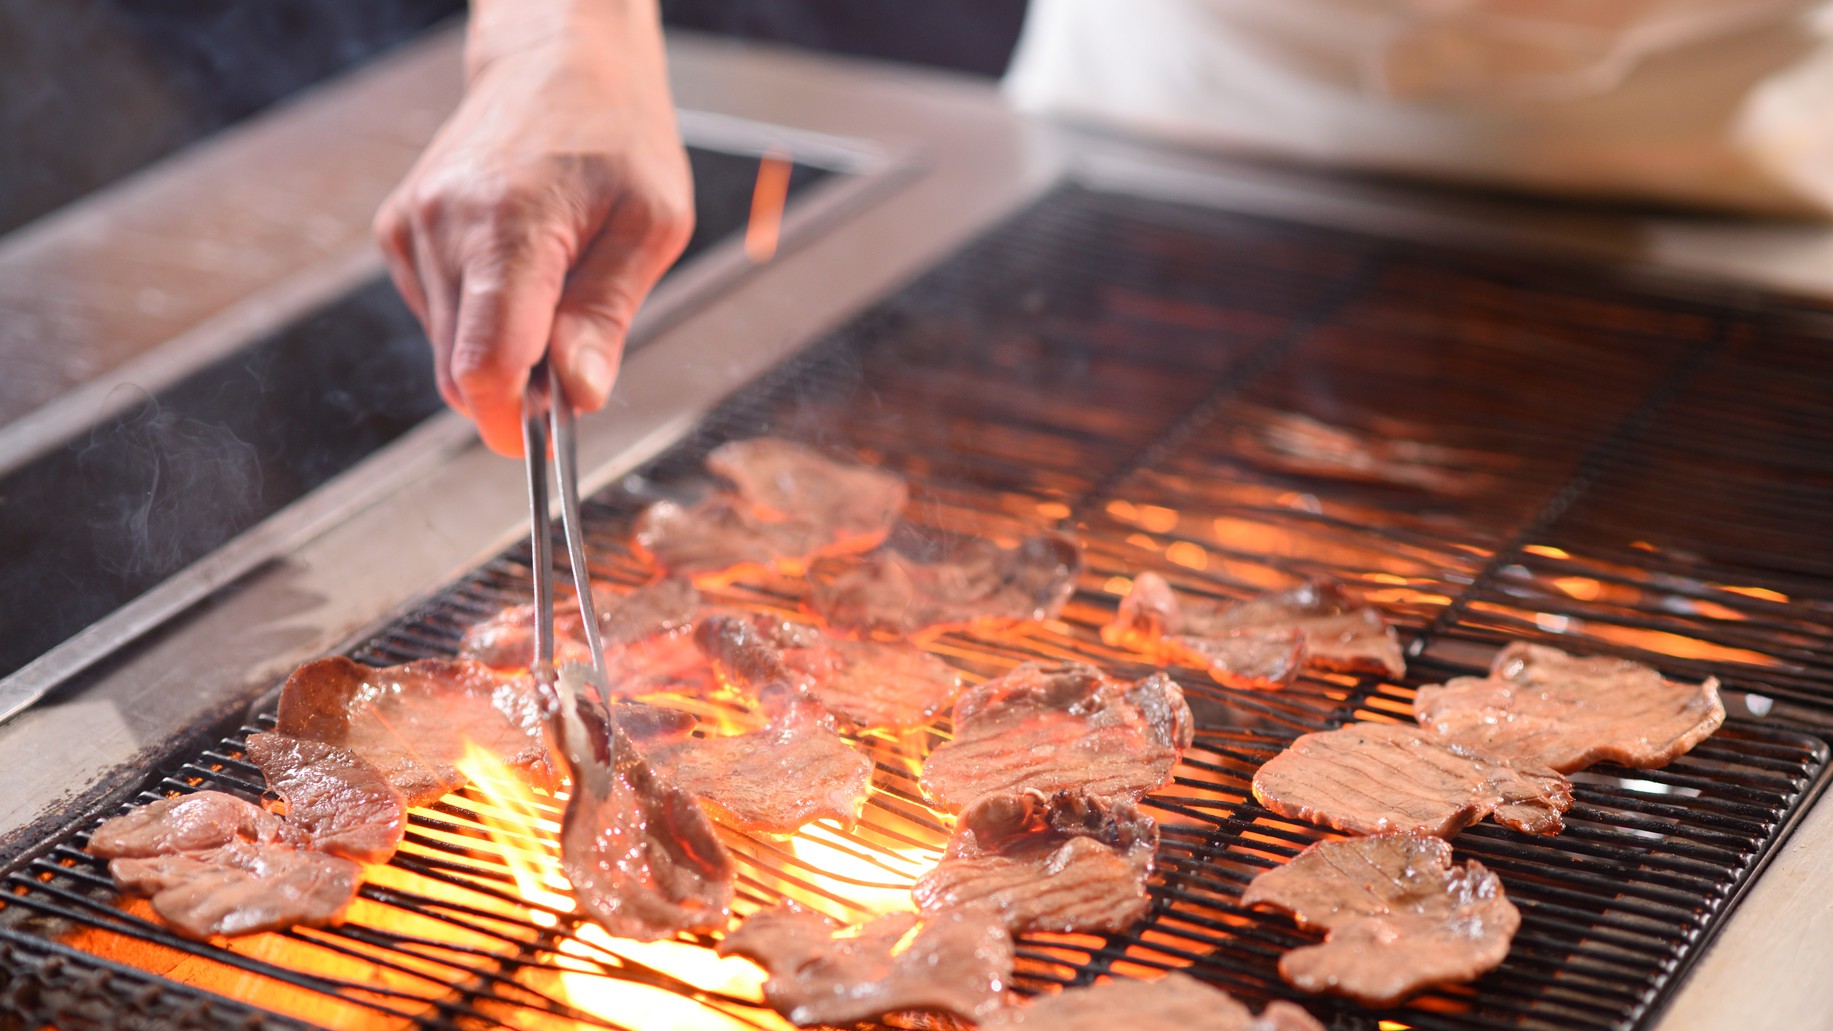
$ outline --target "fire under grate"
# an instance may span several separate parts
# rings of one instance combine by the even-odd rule
[[[1095,635],[1134,575],[1153,569],[1184,590],[1232,598],[1329,572],[1370,595],[1402,628],[1412,666],[1404,683],[1324,675],[1271,695],[1225,691],[1194,670],[1174,670],[1198,716],[1198,742],[1151,809],[1165,828],[1150,920],[1125,936],[1028,936],[1020,943],[1020,991],[1184,967],[1256,1004],[1293,994],[1276,976],[1277,955],[1314,937],[1236,903],[1247,880],[1320,836],[1256,806],[1246,786],[1255,768],[1297,734],[1354,719],[1406,719],[1413,686],[1478,670],[1498,641],[1524,637],[1725,680],[1733,720],[1693,753],[1660,772],[1602,768],[1580,776],[1567,832],[1547,841],[1480,824],[1454,840],[1458,854],[1496,870],[1525,918],[1507,962],[1473,985],[1429,992],[1390,1012],[1301,999],[1336,1028],[1627,1028],[1643,1025],[1824,780],[1833,701],[1833,540],[1801,532],[1832,507],[1833,419],[1803,402],[1802,381],[1833,382],[1833,352],[1808,346],[1825,316],[1761,299],[1700,296],[1522,261],[1466,255],[1074,188],[1064,188],[726,404],[669,454],[588,503],[594,575],[627,586],[649,575],[623,542],[644,502],[703,491],[702,457],[720,441],[769,432],[857,454],[907,474],[913,488],[902,545],[943,549],[954,534],[1009,538],[1055,526],[1078,532],[1088,566],[1063,619],[1003,634],[946,634],[929,647],[975,681],[1031,658],[1081,657],[1128,678],[1150,670]],[[560,801],[536,796],[509,804],[474,787],[414,813],[403,853],[373,872],[346,924],[202,945],[173,935],[112,891],[104,868],[80,850],[93,816],[14,867],[0,913],[1,1008],[26,1027],[373,1025],[383,1027],[778,1027],[744,964],[714,964],[700,942],[634,946],[583,929],[539,883]],[[789,896],[851,921],[897,905],[947,833],[915,789],[912,764],[949,730],[942,722],[913,735],[858,740],[879,762],[866,818],[850,832],[823,823],[785,842],[726,835],[740,863],[739,912]],[[417,605],[351,653],[378,665],[452,652],[465,626],[527,596],[525,547]],[[239,751],[266,716],[147,784],[140,800],[209,787],[260,798],[261,780]],[[716,603],[795,613],[801,585],[771,576],[712,591]],[[1372,466],[1355,458],[1356,441],[1377,437],[1414,445]],[[1707,488],[1685,459],[1689,446],[1736,470]]]

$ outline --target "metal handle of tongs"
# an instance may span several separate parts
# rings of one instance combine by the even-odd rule
[[[576,450],[575,415],[550,360],[544,358],[532,371],[523,397],[523,433],[532,527],[531,535],[535,606],[535,656],[538,669],[552,670],[555,649],[553,559],[547,466],[550,438],[560,491],[562,524],[583,627],[590,655],[593,691],[609,713],[610,701],[602,638],[593,601],[581,522]]]

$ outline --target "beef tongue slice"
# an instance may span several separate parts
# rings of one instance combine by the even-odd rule
[[[1489,815],[1506,825],[1528,833],[1550,835],[1563,829],[1562,815],[1572,804],[1571,783],[1552,769],[1530,762],[1511,762],[1490,752],[1453,742],[1414,726],[1357,722],[1335,730],[1303,735],[1256,771],[1252,784],[1256,799],[1276,813],[1356,834],[1413,831],[1447,837]]]
[[[272,733],[250,734],[246,746],[247,758],[261,769],[270,787],[287,803],[287,822],[308,836],[313,849],[364,862],[385,862],[398,848],[406,827],[406,803],[402,794],[391,785],[379,770],[349,750],[319,742]]]
[[[1144,917],[1150,905],[1146,883],[1152,869],[1158,838],[1157,825],[1128,802],[1114,802],[1062,790],[1048,797],[1036,792],[988,794],[964,811],[939,865],[917,880],[912,892],[921,912],[931,915],[965,907],[990,907],[1014,934],[1030,931],[1071,932],[1123,931]]]
[[[1647,665],[1614,658],[1579,658],[1549,647],[1517,642],[1499,651],[1487,677],[1463,677],[1419,688],[1413,709],[1421,725],[1445,737],[1513,758],[1537,762],[1569,774],[1603,761],[1639,768],[1661,768],[1695,746],[1721,726],[1726,715],[1714,677],[1695,684],[1667,680]]]
[[[1272,1002],[1257,1016],[1231,995],[1178,971],[1153,981],[1140,981],[1117,977],[1095,985],[1068,989],[1026,1004],[1004,1008],[980,1024],[980,1031],[1015,1031],[1020,1028],[1041,1031],[1111,1031],[1118,1028],[1141,1031],[1324,1031],[1324,1025],[1294,1004],[1281,1000]]]
[[[851,1025],[896,1013],[914,1011],[950,1014],[970,1020],[984,1019],[997,1010],[1013,968],[1014,950],[1010,936],[997,916],[983,910],[955,910],[922,920],[912,913],[891,913],[854,928],[844,928],[826,916],[790,903],[754,914],[718,944],[719,954],[749,957],[770,973],[764,992],[771,1006],[798,1025]]]
[[[855,565],[822,564],[811,570],[810,607],[835,631],[855,636],[908,636],[954,630],[997,630],[1017,623],[1055,618],[1072,593],[1082,565],[1079,544],[1066,533],[1046,533],[1007,547],[980,538],[959,544],[941,561],[920,562],[892,548],[880,550]]]
[[[1027,664],[964,692],[953,710],[954,739],[930,752],[921,774],[922,790],[948,811],[959,811],[987,793],[1074,790],[1096,797],[1133,801],[1164,784],[1193,736],[1192,716],[1179,686],[1161,673],[1132,684],[1122,683],[1083,663]]]
[[[905,729],[926,724],[951,702],[959,689],[959,676],[946,663],[910,644],[898,641],[836,639],[815,627],[764,617],[712,616],[695,635],[722,678],[752,695],[771,684],[787,684],[816,701],[849,729]]]
[[[592,593],[609,669],[607,679],[616,692],[627,697],[664,691],[688,694],[702,694],[710,684],[710,674],[691,641],[691,632],[702,598],[689,581],[670,577],[622,595],[606,584],[593,583]],[[460,655],[503,670],[528,670],[534,660],[534,605],[515,605],[468,629],[461,643]],[[555,666],[591,661],[576,596],[563,592],[555,601]]]
[[[1370,1006],[1392,1005],[1424,987],[1469,981],[1503,962],[1520,922],[1519,910],[1505,897],[1499,878],[1474,861],[1454,866],[1451,847],[1438,837],[1412,833],[1388,833],[1313,844],[1288,863],[1258,875],[1243,894],[1243,905],[1273,907],[1293,914],[1301,927],[1326,931],[1325,943],[1292,950],[1279,961],[1281,976],[1304,991],[1344,995]]]

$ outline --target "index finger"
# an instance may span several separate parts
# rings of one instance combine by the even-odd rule
[[[565,284],[568,260],[564,247],[554,244],[520,246],[467,263],[461,274],[458,310],[450,361],[450,374],[486,445],[500,454],[516,458],[522,454],[521,419],[522,395],[530,370],[547,351],[556,308]]]

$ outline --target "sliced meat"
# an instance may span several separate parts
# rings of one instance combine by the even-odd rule
[[[1049,532],[1006,548],[980,539],[963,542],[944,562],[922,563],[891,549],[879,552],[850,568],[826,564],[811,571],[812,588],[807,604],[834,630],[854,635],[906,636],[955,629],[994,630],[1016,623],[1054,618],[1068,599],[1081,568],[1080,548],[1072,536]]]
[[[991,792],[1078,790],[1094,797],[1132,801],[1163,785],[1193,737],[1193,718],[1179,686],[1162,673],[1130,685],[1111,679],[1092,666],[1074,662],[1050,665],[1028,663],[965,692],[953,708],[954,739],[933,750],[920,773],[923,792],[949,811],[957,811]]]
[[[1492,753],[1455,742],[1415,727],[1395,724],[1355,723],[1333,731],[1305,734],[1256,771],[1252,786],[1257,800],[1276,813],[1354,834],[1411,831],[1447,837],[1492,813],[1496,821],[1530,834],[1552,835],[1563,829],[1561,814],[1572,805],[1571,783],[1551,769],[1531,762],[1512,763]]]
[[[869,792],[872,762],[833,731],[833,720],[820,705],[779,686],[765,701],[778,712],[762,730],[737,735],[697,737],[680,734],[669,728],[646,739],[632,731],[648,758],[667,779],[701,800],[718,820],[745,831],[788,833],[813,820],[831,817],[849,825],[857,819]],[[631,729],[620,713],[619,725]]]
[[[1302,928],[1326,931],[1325,943],[1295,949],[1281,958],[1279,968],[1283,979],[1306,992],[1341,994],[1370,1006],[1392,1005],[1425,987],[1469,981],[1501,964],[1521,920],[1517,908],[1506,899],[1499,878],[1475,861],[1454,866],[1451,847],[1440,838],[1414,833],[1391,833],[1313,844],[1285,865],[1259,874],[1243,893],[1243,906],[1268,906],[1291,913]]]
[[[397,850],[406,827],[406,801],[377,768],[346,749],[309,740],[268,733],[257,733],[248,737],[245,750],[250,761],[260,768],[269,786],[287,803],[286,821],[309,837],[311,848],[362,862],[383,863]]]
[[[921,921],[912,913],[890,913],[857,928],[845,928],[821,914],[788,903],[754,914],[717,945],[718,953],[752,958],[770,974],[764,990],[769,1005],[798,1025],[850,1025],[905,1011],[939,1012],[975,1021],[997,1011],[1013,967],[1014,951],[1010,936],[996,916],[982,910],[956,910]]]
[[[612,688],[624,697],[656,692],[701,693],[711,684],[707,669],[692,646],[689,635],[702,600],[691,582],[671,577],[621,595],[606,584],[594,583],[592,592]],[[459,655],[505,670],[526,670],[534,660],[534,605],[512,606],[465,632]],[[555,601],[555,665],[590,662],[577,596],[562,590]]]
[[[771,683],[786,683],[816,700],[846,726],[856,729],[902,729],[927,724],[952,701],[961,684],[955,671],[940,660],[905,642],[835,639],[816,628],[761,616],[751,620],[730,616],[709,617],[696,636],[720,675],[740,688],[755,692]]]
[[[1324,1026],[1299,1006],[1282,1000],[1271,1002],[1258,1017],[1229,994],[1178,971],[1151,982],[1115,978],[1095,985],[1069,989],[1020,1006],[1006,1007],[979,1024],[980,1031],[1012,1031],[1023,1027],[1053,1031],[1112,1031],[1117,1028],[1141,1031],[1324,1031]]]
[[[595,704],[569,701],[556,704],[553,731],[570,768],[572,787],[560,834],[562,866],[582,911],[614,937],[655,940],[685,932],[722,929],[728,920],[735,866],[695,798],[660,775],[621,728],[615,735],[615,762],[607,752],[613,740]],[[563,692],[573,693],[563,679]]]
[[[469,742],[541,785],[551,785],[556,779],[545,734],[546,716],[530,676],[501,673],[473,660],[428,659],[380,669],[337,657],[310,662],[296,670],[282,688],[277,733],[345,748],[376,767],[412,806],[426,804],[467,782],[456,765]]]
[[[1112,802],[1062,790],[1048,797],[1036,792],[988,794],[964,811],[939,865],[918,879],[912,891],[920,911],[928,916],[966,907],[990,907],[1014,934],[1030,931],[1069,932],[1123,931],[1145,916],[1150,905],[1145,881],[1151,873],[1159,836],[1156,824],[1128,802]]]
[[[92,833],[86,850],[103,859],[136,858],[205,851],[238,842],[303,844],[304,836],[275,814],[235,796],[215,791],[202,791],[165,798],[138,807],[101,823]]]
[[[798,572],[816,556],[866,551],[883,541],[907,501],[907,487],[900,476],[865,466],[834,461],[800,445],[766,438],[723,445],[708,457],[708,469],[732,483],[732,490],[719,492],[689,507],[665,500],[648,507],[636,520],[633,542],[636,551],[669,572],[717,583],[760,568]]]
[[[1365,672],[1400,677],[1405,669],[1396,634],[1374,608],[1358,604],[1339,583],[1317,579],[1293,589],[1234,604],[1180,598],[1162,576],[1148,571],[1137,576],[1112,621],[1101,629],[1104,642],[1153,655],[1158,661],[1208,669],[1217,682],[1236,688],[1270,690],[1287,686],[1303,665],[1340,672]]]
[[[108,869],[124,891],[149,896],[155,913],[175,930],[198,940],[217,935],[234,936],[287,928],[299,924],[322,926],[339,922],[361,882],[361,867],[349,859],[277,844],[242,841],[199,852],[111,860]]]
[[[1483,748],[1513,759],[1532,760],[1567,774],[1606,761],[1642,769],[1664,766],[1708,737],[1725,721],[1715,677],[1694,685],[1665,679],[1651,667],[1619,658],[1577,658],[1554,648],[1519,642],[1503,648],[1494,659],[1489,677],[1458,677],[1445,684],[1420,687],[1413,709],[1421,725],[1447,738]]]
[[[1483,452],[1405,440],[1388,439],[1290,413],[1269,413],[1261,426],[1237,429],[1231,437],[1238,454],[1263,468],[1306,476],[1419,488],[1437,494],[1460,496],[1479,492],[1492,484],[1493,476],[1469,468],[1495,462],[1494,457]]]

